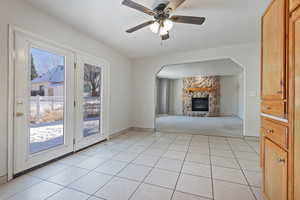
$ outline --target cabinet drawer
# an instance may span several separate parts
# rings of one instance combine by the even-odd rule
[[[261,112],[263,113],[272,115],[284,118],[286,113],[285,110],[285,102],[281,101],[263,101],[261,104]]]
[[[263,118],[262,121],[262,129],[261,129],[265,137],[269,138],[270,139],[274,142],[286,149],[288,149],[288,127],[285,126],[280,124],[275,123],[269,119]]]

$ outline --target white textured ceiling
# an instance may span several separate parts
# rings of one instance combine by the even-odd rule
[[[207,48],[243,43],[259,41],[260,17],[269,0],[188,0],[174,13],[180,15],[188,15],[203,16],[207,18],[206,22],[201,26],[180,24],[176,24],[170,33],[171,39],[161,44],[160,38],[151,32],[148,27],[132,34],[126,34],[125,30],[148,20],[152,19],[151,17],[121,5],[122,0],[26,0],[38,8],[73,26],[77,29],[88,34],[127,56],[131,58],[145,57],[168,53],[184,51],[196,49]],[[160,0],[136,0],[136,2],[152,9]]]
[[[157,77],[161,78],[174,79],[179,79],[187,77],[198,76],[228,76],[240,74],[243,70],[241,66],[240,66],[230,59],[220,59],[216,60],[212,60],[200,62],[190,63],[171,65],[164,66],[161,71],[157,74]]]

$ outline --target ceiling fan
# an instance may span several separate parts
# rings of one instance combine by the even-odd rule
[[[171,16],[172,13],[182,4],[187,0],[171,0],[168,2],[164,3],[160,3],[157,7],[152,10],[141,5],[131,0],[123,0],[122,4],[129,7],[147,14],[153,17],[154,17],[154,19],[146,22],[127,30],[126,32],[128,33],[132,33],[136,31],[145,27],[150,26],[150,30],[155,33],[160,35],[162,40],[166,40],[170,38],[169,33],[173,26],[173,22],[178,23],[182,23],[198,25],[202,25],[205,21],[205,17],[186,16],[176,15]]]

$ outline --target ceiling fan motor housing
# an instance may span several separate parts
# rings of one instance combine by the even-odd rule
[[[158,5],[154,10],[156,14],[154,17],[156,20],[163,20],[169,18],[170,14],[170,12],[171,10],[167,12],[166,13],[165,7],[166,9],[167,5],[166,3],[162,3]]]

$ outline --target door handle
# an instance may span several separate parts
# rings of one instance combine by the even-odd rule
[[[18,105],[22,105],[23,103],[23,101],[17,101],[16,104]]]
[[[278,162],[281,163],[285,163],[286,161],[286,160],[282,158],[278,158]]]
[[[21,112],[17,112],[16,115],[16,117],[20,117],[24,115],[25,114]]]

